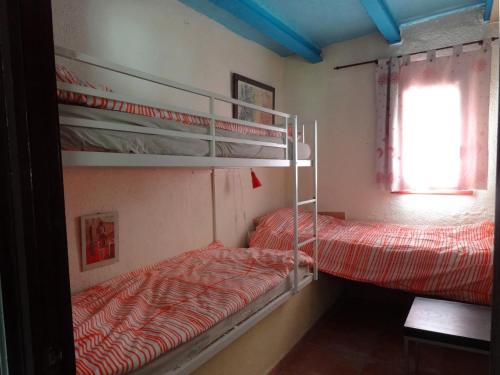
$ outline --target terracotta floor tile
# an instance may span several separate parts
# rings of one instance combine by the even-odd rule
[[[322,317],[318,322],[277,366],[273,371],[273,375],[405,375],[406,365],[403,348],[403,325],[410,306],[408,296],[397,294],[393,302],[389,299],[390,293],[384,290],[384,298],[377,300],[376,298],[364,299],[357,298],[358,294],[344,298]],[[484,355],[420,344],[419,375],[488,375],[488,359]]]
[[[330,352],[353,353],[367,356],[370,350],[376,342],[377,337],[375,334],[371,335],[360,335],[356,330],[350,331],[342,329],[336,330],[333,329],[329,330],[319,331],[304,339],[317,347],[328,349]]]
[[[303,342],[296,347],[293,352],[283,361],[285,365],[281,367],[281,371],[288,370],[300,373],[327,374],[341,374],[350,375],[359,374],[364,364],[364,358],[319,347],[315,344],[307,342]]]
[[[378,362],[391,363],[403,366],[405,360],[404,355],[404,342],[402,333],[394,335],[394,331],[391,332],[386,332],[379,336],[375,344],[369,351],[369,355],[370,359]]]
[[[380,362],[376,362],[371,361],[371,362],[366,363],[362,370],[361,375],[406,375],[404,367],[399,366],[395,366],[385,363]]]
[[[451,349],[446,349],[444,352],[444,356],[443,373],[461,375],[468,375],[472,374],[477,375],[489,375],[489,358],[487,355]]]

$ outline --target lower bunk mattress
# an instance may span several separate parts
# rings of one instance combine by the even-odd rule
[[[494,224],[489,221],[469,225],[451,226],[401,225],[394,224],[353,222],[341,220],[328,216],[318,215],[318,267],[323,272],[343,278],[411,292],[417,294],[432,295],[474,303],[491,304],[493,268],[493,240]],[[289,209],[281,209],[257,219],[255,232],[251,235],[249,245],[253,247],[287,249],[293,246],[293,211]],[[311,212],[302,211],[299,215],[299,241],[304,241],[312,236],[313,220]],[[307,254],[312,254],[314,244],[308,244],[302,248]]]
[[[120,131],[69,126],[62,122],[60,130],[61,148],[67,151],[90,151],[124,153],[187,156],[210,156],[210,142],[205,140],[169,136],[144,134]],[[59,115],[63,117],[79,119],[109,122],[113,123],[171,130],[206,135],[209,131],[206,126],[186,125],[179,121],[143,116],[120,111],[65,104],[59,104]],[[285,150],[281,148],[257,145],[217,141],[216,146],[216,156],[220,157],[266,159],[285,159]],[[239,132],[216,128],[215,132],[217,136],[283,144],[283,137],[239,133]],[[311,150],[308,144],[299,141],[298,146],[298,159],[305,160],[311,158]],[[293,151],[292,142],[289,137],[289,141],[290,159]]]
[[[285,252],[262,249],[231,249],[223,247],[219,242],[208,247],[190,251],[150,266],[114,278],[73,296],[73,319],[77,374],[118,374],[131,373],[144,375],[171,372],[193,357],[236,325],[291,288],[290,278],[293,266],[293,254],[289,251]],[[311,257],[300,254],[300,278],[307,274],[312,263]]]

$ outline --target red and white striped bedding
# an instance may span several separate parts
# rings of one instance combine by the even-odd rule
[[[95,286],[73,297],[73,318],[77,374],[122,374],[141,367],[163,354],[204,332],[225,318],[238,311],[280,283],[289,273],[293,264],[293,253],[264,249],[237,249],[225,248],[218,242],[208,247],[190,251],[158,263],[120,276]],[[300,265],[312,265],[312,259],[301,253]]]
[[[70,104],[117,111],[166,120],[176,121],[185,125],[209,126],[211,122],[209,118],[142,105],[110,99],[63,90],[57,90],[58,102],[65,104]],[[227,121],[216,120],[215,123],[216,128],[236,132],[242,134],[259,136],[282,137],[283,133],[264,129],[251,127]],[[96,85],[81,79],[68,69],[62,65],[56,64],[56,80],[59,82],[73,84],[109,92],[113,91],[110,87],[101,85]]]
[[[492,280],[493,236],[494,224],[488,220],[477,224],[454,226],[426,226],[352,222],[319,215],[318,220],[319,254],[319,269],[323,272],[344,278],[412,292],[418,294],[427,294],[476,303],[491,304]],[[282,249],[290,249],[293,245],[293,218],[291,209],[281,209],[256,220],[257,227],[250,240],[250,246],[255,247]],[[301,212],[299,218],[300,242],[312,236],[312,215],[308,212]],[[308,254],[312,253],[313,245],[309,244],[302,248]]]

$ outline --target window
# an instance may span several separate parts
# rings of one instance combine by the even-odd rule
[[[410,87],[403,92],[402,103],[401,152],[402,177],[411,192],[439,192],[459,190],[461,166],[461,131],[462,127],[459,86],[450,84]]]
[[[427,60],[411,61],[409,57],[379,61],[376,77],[377,89],[377,110],[376,151],[377,181],[380,186],[392,192],[465,194],[474,190],[487,188],[488,164],[488,131],[491,51],[485,42],[482,47],[473,51],[462,52],[460,48],[455,48],[453,53],[436,58],[435,53],[429,53]]]

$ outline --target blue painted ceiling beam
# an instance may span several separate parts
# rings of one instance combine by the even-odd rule
[[[237,17],[291,51],[301,56],[308,61],[314,63],[322,61],[321,50],[309,40],[295,31],[283,22],[253,0],[209,0],[214,4]]]
[[[489,21],[491,18],[492,11],[493,5],[493,0],[485,0],[484,18],[485,21]]]
[[[483,9],[486,5],[481,3],[482,4],[465,5],[467,6],[460,7],[453,9],[433,14],[428,16],[422,17],[406,22],[400,24],[400,28],[411,26],[417,24],[434,20],[444,17],[452,15],[463,12],[470,11],[477,9]]]
[[[379,30],[385,38],[389,43],[397,43],[401,41],[401,38],[399,26],[386,3],[385,0],[360,0],[365,9],[368,13]]]

